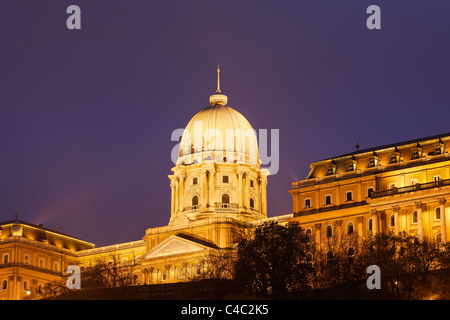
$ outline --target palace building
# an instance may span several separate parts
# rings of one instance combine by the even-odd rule
[[[330,240],[356,236],[360,238],[381,232],[403,232],[439,242],[448,242],[449,227],[450,179],[450,133],[357,151],[313,163],[306,180],[292,182],[293,213],[268,218],[266,189],[269,172],[261,167],[256,135],[248,120],[240,113],[227,105],[228,97],[221,93],[218,68],[217,90],[210,98],[210,105],[197,113],[189,122],[180,141],[178,159],[169,176],[171,199],[170,215],[166,226],[146,229],[143,237],[134,241],[96,248],[93,244],[45,227],[28,223],[18,219],[0,222],[0,299],[38,299],[44,297],[43,288],[48,284],[60,282],[67,277],[66,270],[69,265],[78,265],[81,269],[93,266],[101,260],[116,259],[124,266],[133,261],[137,266],[134,270],[137,284],[149,284],[186,281],[202,271],[202,260],[211,252],[221,249],[235,250],[240,235],[265,222],[276,221],[283,224],[295,220],[319,246],[327,244]]]
[[[118,259],[123,266],[132,261],[137,263],[136,274],[137,283],[146,284],[186,281],[202,271],[202,260],[212,251],[220,249],[235,249],[242,232],[266,221],[274,220],[285,224],[293,214],[267,218],[267,197],[266,188],[269,171],[261,168],[256,134],[249,122],[242,114],[227,105],[229,98],[220,91],[220,69],[217,68],[217,92],[210,96],[210,105],[199,112],[189,121],[181,138],[178,159],[169,176],[171,195],[171,210],[168,225],[147,229],[141,240],[97,248],[92,244],[62,234],[58,232],[17,220],[0,223],[3,232],[0,236],[0,255],[4,257],[0,266],[0,299],[42,298],[42,288],[48,283],[63,279],[68,266],[74,264],[84,268],[95,265],[99,260]],[[13,233],[10,229],[34,230]]]
[[[427,239],[438,242],[447,242],[449,229],[448,222],[450,218],[448,211],[450,196],[450,133],[357,151],[312,163],[310,172],[305,180],[293,182],[290,192],[293,198],[293,221],[298,221],[303,228],[321,245],[336,236],[343,237],[357,234],[360,238],[380,232],[405,232],[411,235],[415,235],[420,239]]]

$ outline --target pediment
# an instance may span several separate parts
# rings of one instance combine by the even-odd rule
[[[185,239],[181,237],[176,235],[172,235],[153,248],[148,251],[143,257],[143,259],[147,259],[179,254],[192,253],[208,249],[208,247],[204,245],[191,240]]]

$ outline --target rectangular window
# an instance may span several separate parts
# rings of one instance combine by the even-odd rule
[[[348,170],[347,171],[349,172],[354,171],[354,167],[353,163],[349,163],[351,164],[348,164]]]
[[[374,192],[374,189],[372,188],[368,188],[367,191],[367,197],[370,197],[372,195],[370,194]]]
[[[311,208],[311,200],[309,199],[305,199],[305,209]]]
[[[440,146],[436,146],[435,149],[434,155],[440,155],[441,153],[441,147]]]
[[[193,185],[197,185],[198,183],[198,179],[196,176],[194,179],[193,177],[192,183]]]
[[[398,155],[394,154],[392,155],[391,155],[390,159],[390,163],[393,164],[393,163],[397,163],[397,156]]]
[[[418,151],[414,151],[412,157],[412,159],[419,159],[419,152]]]
[[[229,183],[229,177],[225,175],[225,177],[224,175],[222,181],[223,179],[223,183]]]
[[[350,191],[348,192],[346,192],[346,201],[353,201],[352,192]]]
[[[325,196],[325,205],[331,205],[331,197],[332,196],[329,195]]]
[[[327,170],[327,175],[333,175],[334,174],[334,170],[333,166],[329,166]]]
[[[375,159],[373,158],[372,157],[369,161],[369,168],[375,167]]]

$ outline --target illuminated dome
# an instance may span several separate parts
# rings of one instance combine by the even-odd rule
[[[259,164],[259,159],[257,138],[254,130],[246,118],[240,113],[234,109],[226,105],[228,99],[226,95],[221,94],[220,87],[220,81],[218,75],[218,85],[217,94],[211,96],[210,99],[211,106],[204,109],[199,112],[190,120],[185,129],[180,143],[179,156],[177,163],[186,165],[198,163],[208,160],[219,162],[238,163]],[[217,70],[219,75],[220,69]]]

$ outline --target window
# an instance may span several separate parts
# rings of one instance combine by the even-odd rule
[[[311,200],[309,199],[305,199],[305,209],[311,208]]]
[[[23,283],[23,290],[28,291],[29,289],[29,282],[25,280]]]
[[[346,201],[353,201],[352,192],[353,191],[350,191],[346,192]]]
[[[332,227],[331,225],[327,225],[326,230],[326,237],[329,238],[333,236],[333,232]]]
[[[228,194],[223,194],[222,197],[222,203],[226,204],[230,203],[230,198]]]
[[[307,253],[305,257],[306,262],[311,265],[312,263],[312,258],[313,258],[311,253]]]
[[[9,262],[9,253],[5,253],[4,255],[3,253],[2,259],[2,263],[4,264],[8,264]]]
[[[2,283],[2,290],[7,290],[8,288],[8,284],[7,280],[3,280]]]
[[[198,183],[198,177],[194,177],[192,180],[192,185],[197,185]]]
[[[354,171],[354,164],[353,163],[349,163],[348,166],[347,171],[349,172]]]
[[[419,151],[414,151],[412,155],[412,159],[414,160],[415,159],[419,159]]]
[[[309,240],[313,239],[312,238],[312,230],[308,228],[307,230],[306,228],[306,232],[305,235],[306,233],[306,238]]]
[[[166,281],[167,279],[167,270],[163,270],[162,273],[161,279],[162,281]]]
[[[435,237],[435,242],[439,244],[440,244],[442,240],[441,233],[437,233]]]
[[[250,180],[250,187],[253,188],[254,188],[254,181],[252,180]]]
[[[434,155],[440,155],[441,153],[441,146],[436,146],[435,148]]]
[[[331,203],[331,195],[327,195],[326,197],[325,195],[325,205],[331,205],[332,201]]]
[[[374,192],[374,188],[370,187],[372,188],[368,188],[367,191],[367,197],[370,197],[372,195],[370,194]]]
[[[393,215],[391,215],[389,219],[390,225],[390,227],[395,227],[395,216]]]
[[[222,182],[225,183],[229,183],[229,176],[225,175],[223,176],[222,177]]]
[[[370,168],[375,167],[376,164],[375,159],[376,158],[370,158],[369,161],[369,165],[368,167]]]
[[[368,221],[368,231],[370,231],[370,233],[373,229],[373,222],[372,218],[369,218]]]
[[[24,257],[24,262],[25,264],[29,264],[30,262],[30,256],[27,254],[25,254]]]
[[[441,218],[441,216],[440,207],[436,207],[435,212],[435,220],[440,220]]]
[[[178,274],[177,272],[178,278],[178,279],[182,279],[183,277],[183,272],[184,274],[183,269],[181,266],[179,269],[178,267]]]
[[[54,271],[58,271],[59,273],[60,269],[59,266],[59,262],[55,261],[54,260],[53,267]]]
[[[333,175],[335,172],[335,165],[330,165],[327,170],[327,175]]]
[[[394,154],[390,156],[390,164],[397,163],[397,154]]]
[[[440,176],[438,175],[434,176],[433,177],[433,182],[439,182],[440,178]]]
[[[352,223],[351,221],[347,223],[347,234],[353,234],[354,232],[354,228],[353,221]]]
[[[417,211],[413,211],[412,214],[412,222],[413,224],[417,224]]]
[[[254,199],[252,198],[250,198],[249,202],[250,208],[254,209],[255,205],[254,207]]]
[[[327,266],[331,266],[333,259],[333,251],[329,250],[326,254]]]
[[[195,207],[193,206],[198,206],[199,200],[197,195],[195,195],[194,197],[193,195],[192,202],[192,206]]]

